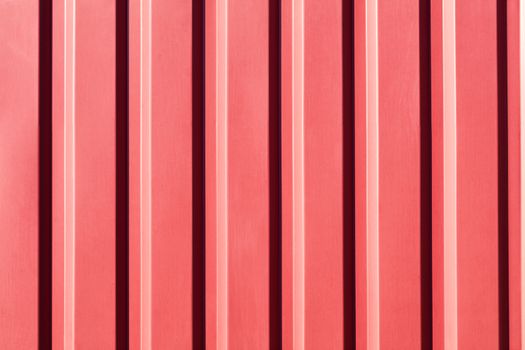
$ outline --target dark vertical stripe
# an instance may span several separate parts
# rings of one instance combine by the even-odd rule
[[[193,322],[192,327],[193,349],[204,350],[205,346],[205,165],[205,105],[205,62],[204,58],[205,52],[204,47],[205,43],[204,34],[205,12],[204,0],[193,0],[192,5],[192,230],[193,234],[192,241],[192,318]]]
[[[269,262],[270,277],[269,284],[270,349],[282,349],[282,343],[282,241],[282,214],[281,151],[281,0],[269,0],[269,45],[268,49],[269,53],[269,167]]]
[[[422,349],[433,349],[433,325],[432,302],[433,298],[432,283],[432,151],[431,106],[431,23],[430,0],[419,0],[419,39],[420,117],[420,258],[421,280],[420,292],[421,304],[421,341]]]
[[[116,349],[129,349],[129,158],[129,133],[128,129],[129,123],[129,81],[128,75],[129,71],[128,60],[128,0],[116,0],[116,7]]]
[[[355,249],[355,67],[354,55],[355,51],[354,44],[354,0],[350,1],[342,1],[342,24],[343,88],[343,188],[343,255],[344,305],[344,350],[356,349],[356,314]]]
[[[498,232],[498,255],[499,289],[499,342],[500,350],[504,350],[509,349],[509,283],[508,240],[508,129],[507,78],[507,0],[497,0],[497,57],[498,111]]]
[[[51,349],[52,345],[52,0],[40,0],[39,5],[39,84],[38,88],[39,136],[39,191],[38,195],[39,217],[38,221],[39,227],[38,260],[38,343],[39,349]]]

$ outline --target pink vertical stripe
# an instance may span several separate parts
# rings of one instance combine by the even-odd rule
[[[216,43],[217,47],[216,70],[217,78],[216,82],[217,104],[216,110],[217,120],[216,138],[217,190],[217,229],[217,348],[221,350],[228,349],[228,235],[228,113],[228,0],[217,0],[216,6],[217,16]]]
[[[281,94],[282,98],[281,113],[281,135],[282,197],[282,277],[282,349],[287,350],[293,349],[294,339],[294,319],[293,270],[293,207],[293,188],[294,184],[293,173],[293,151],[292,140],[293,136],[292,125],[293,85],[292,79],[293,73],[292,60],[293,52],[292,43],[294,31],[292,25],[293,20],[292,7],[294,0],[282,0],[281,5]]]
[[[292,169],[293,193],[292,197],[293,203],[292,242],[293,268],[293,349],[305,349],[305,343],[305,241],[304,218],[304,0],[292,0],[292,113]]]
[[[443,0],[443,130],[444,202],[444,346],[445,350],[454,350],[458,348],[457,299],[457,181],[456,176],[457,172],[456,115],[456,65],[455,0]]]
[[[65,58],[64,71],[64,177],[65,184],[64,195],[64,317],[64,350],[75,349],[75,40],[76,0],[65,0],[64,18],[64,54]]]
[[[206,54],[205,63],[206,80],[205,85],[205,159],[205,186],[206,206],[205,210],[206,242],[206,290],[205,295],[206,311],[206,346],[211,349],[217,349],[219,340],[218,331],[219,309],[218,288],[219,279],[218,272],[218,239],[217,235],[218,225],[217,205],[219,204],[217,193],[218,188],[217,183],[217,104],[218,92],[217,75],[218,25],[217,6],[219,5],[217,0],[206,0],[205,5],[205,50]]]
[[[521,246],[521,173],[521,134],[520,71],[520,0],[508,0],[507,5],[507,53],[508,105],[508,122],[507,126],[508,148],[508,226],[509,304],[509,349],[517,349],[521,348],[522,310],[521,297],[522,293],[521,282],[521,265],[522,261]]]
[[[380,295],[379,276],[380,263],[379,258],[379,125],[378,104],[379,98],[378,73],[378,15],[377,0],[368,0],[366,6],[366,125],[366,181],[367,185],[366,200],[366,221],[367,277],[367,290],[368,294],[367,303],[367,338],[368,350],[378,350],[380,346],[380,312],[379,299]]]
[[[151,317],[152,312],[151,307],[152,302],[151,285],[151,0],[141,0],[141,20],[140,35],[141,44],[140,49],[140,99],[141,103],[140,128],[140,186],[141,248],[140,250],[141,272],[141,350],[148,350],[152,348],[152,339],[151,334],[152,330]]]
[[[129,120],[129,229],[129,344],[130,350],[136,350],[141,349],[142,327],[141,307],[142,303],[142,262],[141,258],[142,216],[141,212],[142,204],[141,182],[142,178],[141,157],[142,149],[141,145],[142,91],[141,87],[142,75],[142,57],[141,53],[142,43],[141,19],[142,11],[142,0],[129,0],[129,7]]]
[[[520,237],[521,245],[520,253],[521,265],[521,337],[522,345],[525,338],[525,258],[525,237],[524,233],[525,211],[525,205],[524,201],[525,195],[525,144],[524,140],[525,130],[525,122],[524,118],[525,108],[525,1],[521,0],[519,2],[519,65],[520,87],[520,159],[521,194],[520,201],[521,213],[520,217],[521,223],[521,233]]]

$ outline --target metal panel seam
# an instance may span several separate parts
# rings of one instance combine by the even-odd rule
[[[65,57],[64,72],[64,111],[65,115],[64,128],[64,179],[65,183],[64,200],[64,225],[65,229],[64,246],[65,261],[64,268],[64,349],[74,349],[75,345],[75,100],[76,96],[75,91],[75,51],[76,45],[75,41],[76,31],[76,0],[65,0],[64,3],[64,53]]]
[[[216,136],[217,192],[217,314],[217,348],[224,350],[228,349],[228,225],[228,0],[217,0],[216,41],[217,49],[216,71],[217,73],[216,88],[217,100],[216,98],[217,121]]]
[[[525,2],[521,0],[519,2],[519,45],[520,95],[520,161],[521,181],[520,208],[521,212],[520,219],[521,223],[520,228],[520,237],[521,247],[520,251],[521,271],[521,338],[522,346],[525,333],[525,259],[523,259],[525,252],[524,230],[525,206],[523,202],[525,195],[525,144],[523,140],[525,133],[525,121],[522,114],[525,113],[525,51],[524,47],[525,43]]]
[[[292,246],[293,282],[292,286],[293,292],[293,349],[305,349],[305,238],[304,215],[304,102],[304,0],[292,0],[292,7],[292,108],[292,201],[293,211]]]
[[[367,342],[369,350],[375,350],[380,348],[380,290],[379,271],[380,267],[379,244],[379,114],[379,99],[378,44],[378,0],[368,0],[365,9],[366,65],[366,173],[366,204],[367,212],[366,216],[367,276]]]
[[[443,21],[442,25],[443,35],[443,107],[443,121],[444,191],[444,324],[444,346],[446,350],[456,350],[458,346],[457,264],[457,143],[456,88],[456,33],[455,0],[443,0]]]
[[[140,271],[141,275],[140,280],[141,296],[140,301],[140,319],[141,349],[148,350],[152,348],[151,325],[151,208],[151,0],[141,0],[140,7],[140,241]]]

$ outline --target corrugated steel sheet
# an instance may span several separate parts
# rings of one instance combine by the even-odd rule
[[[524,125],[521,102],[525,100],[525,4],[519,0],[21,0],[0,2],[0,244],[0,349],[369,349],[521,349],[525,327],[523,307],[525,272],[522,232],[525,149],[520,139]]]

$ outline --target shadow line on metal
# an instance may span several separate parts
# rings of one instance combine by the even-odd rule
[[[129,343],[129,31],[128,0],[116,0],[116,14],[116,35],[115,39],[116,51],[116,78],[115,82],[116,94],[116,159],[116,201],[116,234],[115,255],[116,287],[115,291],[116,323],[116,349],[129,349]]]
[[[343,211],[343,309],[344,349],[348,350],[356,348],[356,311],[355,238],[355,74],[354,43],[355,37],[354,26],[355,22],[354,15],[354,1],[342,1],[342,43],[343,99],[342,103],[343,119],[342,123],[343,127]]]
[[[419,68],[420,118],[420,266],[421,284],[420,288],[421,306],[421,349],[433,349],[433,316],[432,307],[433,297],[432,274],[432,129],[431,125],[432,111],[431,98],[432,94],[431,85],[431,19],[430,0],[419,0]]]
[[[52,0],[39,0],[39,70],[38,103],[39,123],[38,160],[39,164],[38,223],[39,230],[38,245],[38,349],[51,349],[52,345],[52,34],[52,19],[53,13]]]
[[[205,350],[205,287],[205,166],[205,65],[205,27],[205,7],[204,0],[193,0],[192,5],[192,236],[192,335],[193,349]]]
[[[507,71],[507,0],[497,0],[497,80],[498,102],[498,250],[499,314],[499,346],[500,350],[505,350],[509,349],[509,280],[508,218],[508,118],[507,84],[508,82]]]

